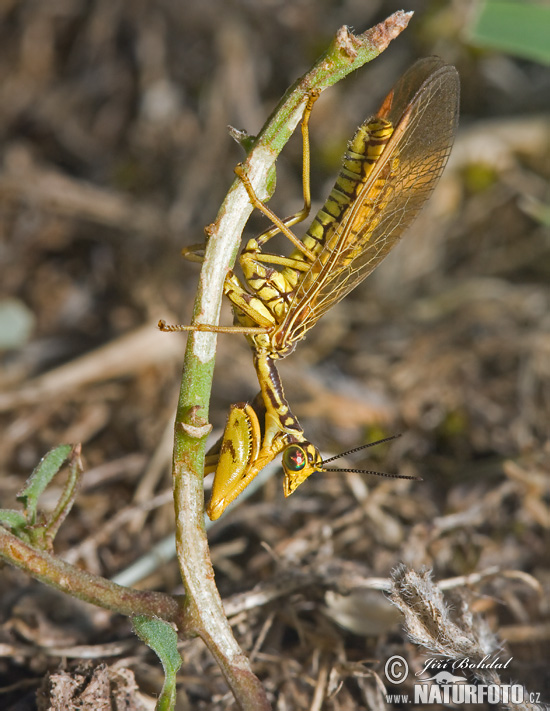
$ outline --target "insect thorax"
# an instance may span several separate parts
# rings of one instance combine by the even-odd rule
[[[344,223],[346,210],[351,209],[359,193],[371,174],[393,132],[393,125],[385,119],[375,118],[369,120],[359,127],[349,145],[337,180],[326,202],[317,214],[302,241],[308,250],[323,261],[323,254],[328,254],[326,249],[328,234],[333,234],[340,224]],[[269,352],[272,358],[284,358],[291,352],[304,333],[299,329],[289,334],[284,327],[284,321],[292,302],[296,288],[307,274],[307,270],[286,266],[280,269],[264,264],[255,257],[261,252],[256,240],[252,239],[247,244],[242,254],[241,263],[246,280],[256,295],[247,297],[271,316],[274,330],[270,335],[249,336],[249,343],[253,349],[258,348]],[[290,259],[307,265],[307,256],[297,247],[290,253]],[[246,318],[239,318],[240,323],[246,323]]]

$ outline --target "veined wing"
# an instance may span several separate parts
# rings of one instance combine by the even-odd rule
[[[386,98],[376,116],[391,121],[394,131],[373,171],[357,196],[342,214],[341,219],[329,227],[321,253],[299,283],[285,319],[276,330],[276,343],[280,348],[302,338],[323,314],[370,274],[397,243],[432,192],[447,162],[456,129],[459,97],[459,83],[457,71],[435,56],[418,62],[405,74]]]

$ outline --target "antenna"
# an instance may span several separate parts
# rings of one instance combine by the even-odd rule
[[[322,461],[323,468],[319,471],[326,472],[343,472],[368,474],[390,478],[410,480],[418,481],[422,481],[421,477],[392,474],[370,470],[354,469],[327,468],[324,465],[337,459],[367,448],[381,444],[399,438],[402,434],[396,434],[352,449],[341,453]]]

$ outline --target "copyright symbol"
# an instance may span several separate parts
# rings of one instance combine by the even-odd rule
[[[388,659],[385,665],[384,671],[386,678],[390,683],[399,684],[405,680],[409,671],[407,662],[403,657],[396,655]]]

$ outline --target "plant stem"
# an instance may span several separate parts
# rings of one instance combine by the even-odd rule
[[[187,593],[186,605],[191,627],[205,642],[217,660],[241,708],[247,710],[261,711],[270,707],[264,692],[232,634],[215,584],[204,523],[203,470],[206,437],[210,429],[208,422],[208,410],[215,354],[216,334],[194,331],[188,339],[175,426],[173,465],[177,550],[182,577]],[[313,89],[325,89],[376,56],[407,26],[412,13],[398,12],[362,35],[355,36],[345,27],[340,29],[328,48],[311,69],[288,90],[254,142],[246,160],[245,171],[260,199],[268,199],[266,187],[267,177],[278,155],[300,121],[308,94]],[[239,246],[241,234],[252,208],[242,182],[237,178],[233,183],[213,225],[209,229],[209,237],[195,302],[193,323],[217,325],[226,273],[233,263]]]
[[[104,578],[80,569],[44,551],[34,548],[0,526],[0,555],[3,559],[28,573],[42,582],[82,600],[127,616],[142,615],[157,617],[176,625],[179,630],[185,629],[184,618],[183,601],[169,595],[157,592],[136,590],[118,585]]]

